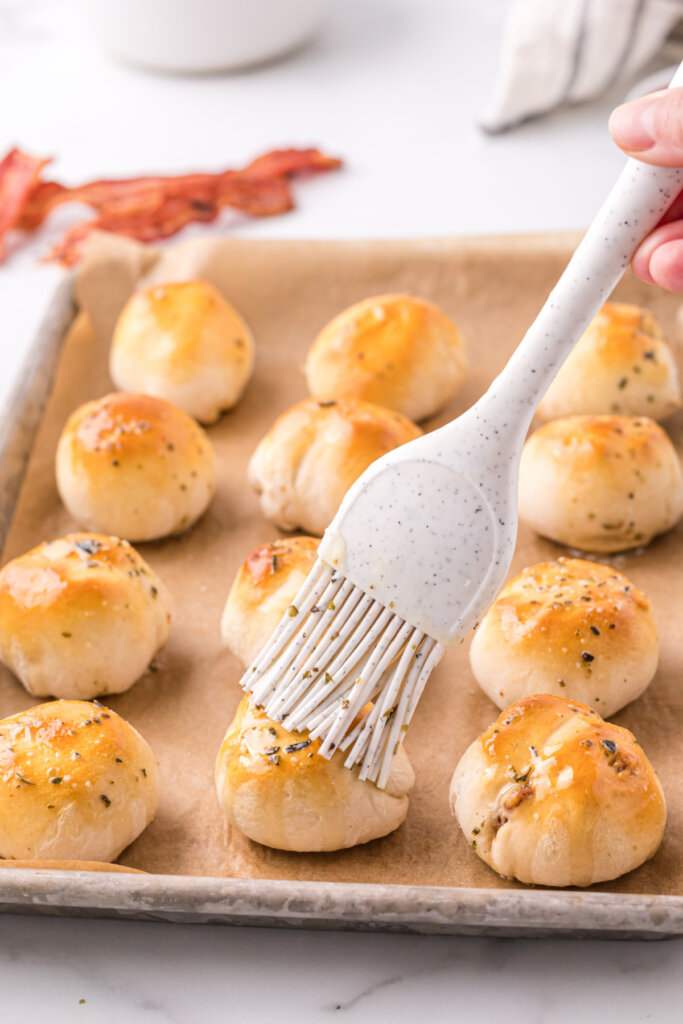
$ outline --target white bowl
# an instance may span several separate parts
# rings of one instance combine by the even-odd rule
[[[268,60],[291,51],[309,39],[317,30],[330,0],[80,0],[83,13],[102,46],[113,55],[131,63],[159,71],[202,73],[236,69]]]

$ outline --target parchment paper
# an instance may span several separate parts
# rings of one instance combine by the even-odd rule
[[[358,848],[333,854],[291,854],[259,847],[225,825],[215,796],[213,774],[215,755],[241,696],[238,663],[220,644],[219,619],[234,574],[250,548],[279,534],[263,517],[245,479],[248,458],[276,415],[307,393],[301,367],[308,345],[328,319],[350,303],[386,291],[406,291],[436,300],[455,319],[467,341],[471,369],[460,395],[428,428],[458,415],[479,396],[521,338],[562,269],[578,238],[564,235],[468,240],[369,242],[272,242],[233,240],[199,240],[157,253],[105,235],[95,238],[77,288],[85,309],[66,341],[54,389],[35,447],[2,562],[77,527],[59,501],[53,476],[57,436],[76,405],[113,389],[107,373],[107,350],[115,317],[139,279],[170,280],[199,275],[214,283],[250,322],[257,344],[256,372],[240,405],[208,431],[217,453],[218,493],[204,518],[183,538],[138,547],[169,586],[176,604],[171,639],[149,672],[127,693],[108,702],[144,734],[160,761],[164,788],[155,823],[121,856],[120,862],[149,872],[239,877],[489,887],[511,887],[476,858],[449,812],[447,796],[451,772],[467,745],[498,716],[498,711],[479,690],[468,667],[468,642],[447,654],[428,686],[405,744],[418,774],[406,823],[393,835]],[[652,598],[660,630],[662,663],[647,693],[613,719],[633,730],[659,772],[668,798],[669,820],[663,845],[654,859],[625,878],[597,888],[620,892],[678,894],[682,892],[683,795],[679,781],[682,754],[683,596],[681,589],[682,527],[654,542],[645,552],[610,559]],[[618,297],[649,305],[661,320],[680,357],[677,317],[680,299],[629,278],[618,288]],[[521,526],[513,570],[566,552]],[[0,718],[36,703],[5,669],[0,672]],[[683,441],[683,415],[666,423],[680,448]]]

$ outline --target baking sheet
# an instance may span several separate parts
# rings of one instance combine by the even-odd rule
[[[81,316],[68,336],[3,555],[3,562],[44,539],[56,537],[75,527],[56,495],[53,466],[56,442],[66,418],[77,404],[112,390],[105,367],[108,341],[118,310],[142,276],[160,281],[201,275],[214,283],[238,307],[253,328],[257,344],[257,371],[240,406],[209,431],[218,459],[218,495],[203,520],[182,539],[140,546],[141,551],[171,588],[177,609],[170,641],[154,667],[129,693],[109,701],[146,736],[161,763],[163,795],[156,821],[120,858],[120,863],[158,874],[329,883],[363,883],[399,895],[391,886],[444,888],[443,899],[451,902],[457,889],[469,900],[477,889],[485,899],[516,897],[518,907],[528,906],[529,889],[500,879],[474,855],[448,811],[447,794],[450,775],[463,749],[497,716],[497,710],[478,689],[469,670],[466,645],[448,654],[429,684],[406,744],[418,776],[406,824],[392,836],[352,850],[319,855],[283,853],[259,847],[229,828],[222,820],[213,789],[213,760],[239,699],[239,665],[220,645],[219,616],[234,573],[250,548],[279,534],[260,514],[257,500],[243,484],[251,450],[279,412],[306,394],[301,364],[315,333],[332,315],[355,300],[386,291],[407,291],[436,300],[452,315],[467,340],[471,366],[465,388],[430,427],[452,418],[471,404],[505,362],[562,269],[576,239],[558,236],[406,242],[268,242],[200,240],[165,251],[158,259],[149,249],[103,236],[96,239],[77,289],[91,319]],[[677,584],[683,533],[680,528],[652,544],[645,553],[610,559],[650,595],[657,615],[662,651],[660,670],[647,693],[613,720],[633,729],[661,775],[671,811],[664,841],[654,860],[618,881],[593,888],[609,893],[681,896],[682,803],[676,776],[680,745],[682,656],[675,641],[683,603]],[[680,300],[629,278],[621,285],[617,296],[649,305],[662,320],[680,358],[677,318]],[[562,549],[521,529],[513,570],[560,553]],[[0,672],[0,717],[28,707],[35,702],[6,671]],[[681,900],[659,904],[670,932],[672,907],[681,915]],[[679,447],[683,439],[683,417],[666,422]],[[547,908],[562,905],[562,894],[545,894]],[[130,877],[117,876],[106,884],[130,884]],[[624,914],[625,901],[606,901]],[[577,892],[563,905],[577,909]]]

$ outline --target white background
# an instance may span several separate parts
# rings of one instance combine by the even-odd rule
[[[493,139],[476,128],[497,64],[506,0],[333,0],[325,28],[312,44],[286,61],[237,75],[188,78],[150,75],[113,63],[92,44],[66,0],[0,0],[0,150],[16,144],[35,154],[54,155],[56,176],[72,184],[91,177],[217,169],[238,165],[275,146],[315,144],[346,159],[346,170],[296,186],[298,211],[280,218],[248,223],[226,216],[220,227],[251,237],[403,237],[578,228],[588,223],[623,162],[605,131],[608,112],[621,98],[623,86],[589,106],[568,110]],[[0,976],[3,1013],[18,1021],[151,1022],[322,1020],[337,1016],[350,1021],[501,1021],[539,1024],[587,1020],[607,1024],[653,1020],[665,1024],[682,1021],[681,944],[509,940],[280,932],[264,930],[0,917]],[[74,214],[65,212],[35,239],[12,244],[10,258],[0,272],[0,399],[8,391],[59,271],[34,264]]]

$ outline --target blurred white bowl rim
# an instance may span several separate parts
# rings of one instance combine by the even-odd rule
[[[198,73],[237,69],[269,60],[293,50],[313,36],[322,20],[331,0],[80,0],[80,6],[86,19],[103,48],[125,61],[157,71]]]

